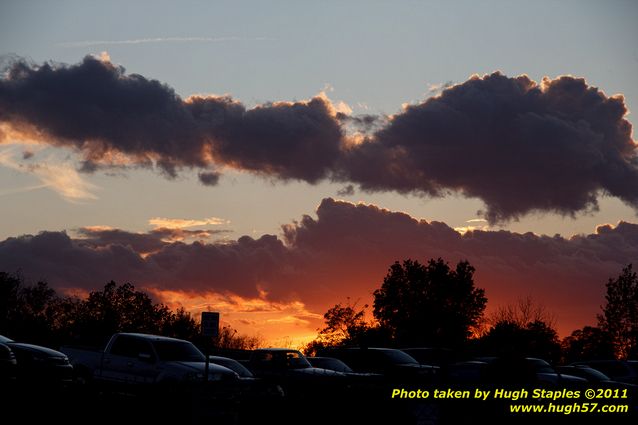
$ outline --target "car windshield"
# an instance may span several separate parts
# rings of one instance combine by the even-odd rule
[[[14,341],[2,335],[0,335],[0,343],[7,343],[14,342]]]
[[[554,369],[552,368],[550,364],[545,361],[541,359],[527,358],[527,362],[532,366],[535,372],[540,373],[555,373]]]
[[[310,358],[309,361],[314,367],[332,370],[341,372],[352,373],[352,369],[343,362],[337,359],[329,358]]]
[[[581,370],[581,375],[583,375],[587,378],[590,379],[594,379],[600,381],[609,381],[610,379],[608,376],[601,372],[595,369],[591,368],[574,368]],[[570,370],[563,373],[570,374]]]
[[[304,356],[300,352],[296,351],[286,351],[282,353],[285,357],[285,360],[288,368],[293,369],[300,369],[311,368],[312,366]]]
[[[386,350],[382,350],[384,357],[392,363],[397,364],[419,364],[413,357],[399,350],[388,349]]]
[[[201,362],[205,362],[205,356],[191,343],[183,341],[173,341],[167,340],[161,341],[153,341],[153,345],[161,361],[180,361]]]
[[[248,378],[253,377],[252,373],[244,366],[240,363],[235,360],[226,358],[214,357],[210,357],[210,362],[220,365],[232,370],[236,373],[241,377]]]

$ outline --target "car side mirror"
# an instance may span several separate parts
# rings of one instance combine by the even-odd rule
[[[138,359],[144,362],[149,363],[153,363],[154,361],[152,355],[148,353],[139,353],[138,355]]]

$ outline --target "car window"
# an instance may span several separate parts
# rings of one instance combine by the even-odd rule
[[[554,369],[552,368],[550,364],[545,361],[541,359],[539,359],[527,358],[526,361],[533,370],[538,373],[555,373]]]
[[[581,368],[580,371],[581,371],[581,375],[579,376],[582,376],[588,379],[593,379],[599,381],[607,381],[611,379],[608,376],[601,372],[595,369],[591,368]],[[571,372],[567,371],[563,373],[570,374],[570,373]],[[576,369],[580,369],[578,368],[573,368]]]
[[[140,353],[144,353],[152,355],[153,352],[148,342],[140,339],[128,336],[119,336],[115,341],[111,349],[111,354],[114,355],[135,358],[137,358]]]
[[[209,360],[213,363],[221,365],[230,369],[237,373],[241,377],[253,377],[252,373],[243,365],[237,361],[232,359],[223,358],[217,357],[213,357]]]
[[[386,349],[388,350],[379,350],[381,354],[385,359],[389,360],[390,363],[395,364],[418,364],[418,362],[411,356],[399,350]]]
[[[164,361],[184,361],[205,362],[205,356],[191,343],[184,341],[162,340],[152,342],[160,359]]]
[[[329,358],[310,358],[308,359],[314,367],[322,368],[336,371],[349,373],[353,372],[352,369],[343,362],[341,360]]]
[[[289,367],[295,369],[300,369],[312,367],[306,359],[300,352],[294,351],[290,351],[285,353],[286,358],[286,362]]]

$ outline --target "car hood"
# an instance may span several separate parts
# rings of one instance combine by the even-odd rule
[[[546,381],[554,383],[558,383],[560,381],[567,383],[585,383],[588,381],[583,378],[571,375],[565,374],[561,374],[549,372],[539,372],[535,374],[539,380]]]
[[[170,362],[166,362],[166,366],[172,366],[196,372],[204,373],[205,369],[205,362],[179,361],[172,361]],[[231,375],[236,375],[236,373],[230,369],[213,363],[209,363],[209,374],[215,373]]]
[[[15,351],[26,351],[43,356],[50,357],[67,357],[64,353],[41,346],[23,343],[19,343],[11,342],[6,344]]]
[[[288,372],[295,375],[304,376],[314,376],[335,377],[344,377],[348,376],[345,373],[327,369],[311,367],[307,368],[297,369],[292,369]]]
[[[430,374],[437,373],[440,367],[436,366],[426,365],[419,364],[406,363],[402,364],[398,364],[394,365],[394,370],[399,370],[404,372],[408,372],[424,374]]]

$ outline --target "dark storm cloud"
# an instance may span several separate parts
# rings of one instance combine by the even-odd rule
[[[285,102],[265,104],[249,110],[229,97],[195,96],[183,101],[169,86],[136,74],[125,74],[125,70],[108,62],[88,56],[80,64],[69,66],[46,64],[38,67],[19,61],[13,63],[0,83],[0,122],[10,123],[12,129],[51,144],[76,148],[84,154],[84,171],[95,171],[97,164],[121,161],[116,155],[124,155],[125,160],[136,165],[148,166],[155,164],[169,176],[175,176],[181,167],[203,168],[214,162],[283,179],[299,179],[314,183],[325,177],[338,155],[342,138],[341,129],[327,100],[318,97],[306,102]],[[211,173],[204,173],[203,182],[212,183]]]
[[[39,67],[15,60],[0,83],[0,123],[10,124],[1,137],[8,141],[12,132],[24,133],[42,142],[75,148],[84,155],[83,171],[95,171],[101,167],[119,165],[157,166],[168,176],[174,176],[183,168],[198,168],[201,183],[214,186],[219,178],[214,166],[232,167],[270,178],[316,183],[325,179],[354,184],[367,191],[391,191],[436,197],[454,193],[481,199],[486,205],[485,217],[491,222],[513,219],[532,212],[551,212],[568,215],[597,209],[600,194],[616,197],[638,209],[638,160],[622,96],[609,97],[580,78],[565,76],[536,83],[525,76],[510,78],[498,73],[472,78],[460,84],[444,88],[440,94],[390,117],[354,116],[338,113],[324,94],[307,101],[267,103],[250,109],[228,96],[193,96],[184,100],[165,84],[129,73],[107,61],[86,57],[80,64],[70,66],[46,64]],[[347,134],[351,128],[359,129],[357,135]]]
[[[70,238],[65,232],[42,232],[37,235],[26,235],[18,237],[12,237],[0,242],[0,269],[13,272],[19,270],[25,271],[25,275],[33,279],[43,279],[49,281],[53,286],[58,288],[73,287],[94,289],[113,279],[120,281],[140,281],[144,275],[144,271],[146,267],[144,259],[129,246],[114,244],[96,248],[88,246]]]
[[[608,97],[596,88],[588,86],[584,79],[565,76],[554,80],[545,79],[539,86],[524,75],[512,79],[496,73],[481,78],[475,77],[459,85],[447,88],[438,96],[408,107],[391,119],[390,123],[365,142],[350,151],[341,167],[341,178],[359,183],[364,190],[394,190],[441,197],[451,191],[482,199],[487,206],[486,217],[492,222],[514,218],[533,211],[555,212],[566,215],[597,209],[597,197],[601,192],[617,197],[633,207],[638,207],[638,174],[636,148],[631,137],[631,125],[624,117],[627,112],[623,97]]]

